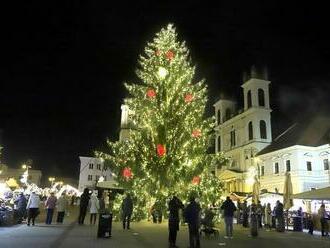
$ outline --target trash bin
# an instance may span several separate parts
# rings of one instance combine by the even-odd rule
[[[109,238],[111,237],[112,221],[112,214],[110,213],[99,214],[99,221],[97,235],[98,238]]]

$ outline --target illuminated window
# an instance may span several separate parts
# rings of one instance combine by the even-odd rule
[[[279,174],[279,165],[277,161],[274,166],[274,174]]]
[[[312,171],[312,163],[309,161],[306,162],[307,170],[308,171]]]
[[[286,171],[289,172],[291,171],[291,167],[290,160],[286,160]]]
[[[324,166],[324,170],[329,170],[329,160],[328,159],[324,159],[323,162]]]

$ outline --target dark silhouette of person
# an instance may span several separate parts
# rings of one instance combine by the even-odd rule
[[[179,210],[184,208],[184,206],[180,199],[178,198],[174,195],[168,204],[169,214],[168,226],[169,230],[169,247],[177,247],[176,244],[177,231],[179,230],[180,217],[179,216]]]
[[[199,226],[200,222],[200,211],[201,209],[199,204],[195,201],[195,197],[190,195],[189,200],[190,202],[184,211],[185,215],[185,218],[188,224],[189,230],[189,236],[190,248],[200,248]]]
[[[89,189],[87,188],[85,188],[83,193],[80,198],[80,209],[78,221],[78,224],[82,225],[83,223],[84,225],[84,221],[86,214],[90,198]]]
[[[131,197],[129,193],[128,193],[126,197],[123,201],[121,206],[122,210],[123,228],[123,229],[128,228],[126,229],[130,229],[130,222],[133,209],[133,202]]]

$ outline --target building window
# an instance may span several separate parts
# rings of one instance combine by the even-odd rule
[[[221,112],[219,109],[217,112],[217,124],[219,125],[221,122]]]
[[[97,169],[100,170],[101,170],[101,164],[97,164]]]
[[[266,122],[264,120],[260,120],[260,125],[259,123],[260,127],[260,135],[261,139],[267,139],[267,135]]]
[[[307,171],[312,171],[312,163],[309,161],[306,162],[307,167]]]
[[[261,166],[261,176],[264,176],[264,166]]]
[[[252,106],[252,100],[251,91],[249,90],[247,94],[247,108],[253,107]]]
[[[96,176],[95,180],[98,181],[100,177],[101,176],[97,175]]]
[[[324,159],[323,162],[324,166],[324,170],[329,170],[329,160],[328,159]]]
[[[219,153],[221,150],[221,136],[218,136],[217,139],[217,147],[218,145],[217,150]]]
[[[234,130],[230,132],[231,140],[230,138],[231,143],[231,147],[234,147],[236,144],[236,139],[235,130]]]
[[[291,167],[290,160],[286,160],[286,171],[289,172],[291,171]]]
[[[258,89],[258,100],[259,106],[263,106],[263,107],[265,106],[265,102],[264,91],[263,89]]]
[[[274,166],[274,174],[279,174],[279,165],[277,161]]]
[[[107,177],[106,176],[102,176],[104,177],[104,181],[108,180],[107,179]]]
[[[90,163],[89,165],[89,169],[93,169],[93,163]]]
[[[93,179],[92,175],[88,175],[88,181],[92,181],[92,177]]]
[[[227,107],[225,114],[226,121],[227,119],[228,121],[231,117],[231,110],[228,108]]]
[[[248,132],[249,140],[252,140],[253,138],[253,125],[251,120],[248,125]]]

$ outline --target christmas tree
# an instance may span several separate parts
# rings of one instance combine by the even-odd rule
[[[204,204],[209,204],[220,198],[221,184],[219,180],[211,174],[212,167],[224,161],[222,154],[211,154],[207,152],[211,142],[214,125],[214,118],[205,118],[205,108],[207,101],[207,89],[204,81],[194,82],[195,67],[191,65],[189,53],[184,42],[180,42],[173,26],[169,25],[156,34],[153,42],[148,43],[145,49],[145,53],[139,57],[137,73],[140,82],[133,84],[125,84],[129,94],[125,101],[130,110],[131,130],[129,139],[125,141],[109,142],[109,152],[97,152],[98,156],[102,157],[117,176],[116,179],[119,185],[132,191],[135,196],[140,209],[151,206],[156,200],[165,203],[165,199],[173,192],[183,197],[193,190],[205,196],[200,196]]]

